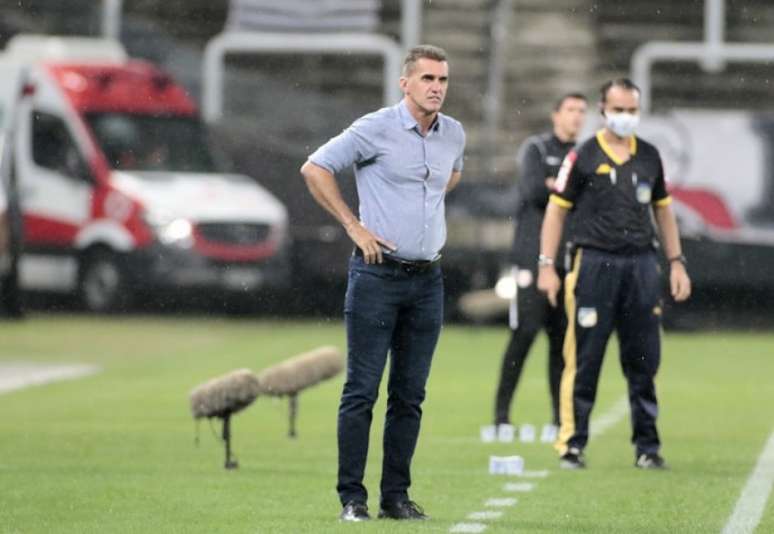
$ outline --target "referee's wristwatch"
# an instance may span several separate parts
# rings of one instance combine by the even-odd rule
[[[538,258],[538,266],[542,268],[543,267],[554,266],[556,261],[552,258],[548,256],[541,254],[540,254]]]
[[[670,267],[672,263],[677,262],[681,263],[683,266],[687,266],[687,259],[683,253],[682,255],[682,253],[678,255],[667,259],[670,265]]]

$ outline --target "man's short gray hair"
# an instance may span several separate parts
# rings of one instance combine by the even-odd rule
[[[418,60],[423,58],[443,62],[447,62],[447,56],[445,50],[439,47],[432,45],[424,44],[413,47],[409,50],[403,62],[402,76],[409,76],[413,71]]]

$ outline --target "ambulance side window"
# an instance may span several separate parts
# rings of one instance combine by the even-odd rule
[[[54,115],[43,112],[35,111],[32,115],[32,153],[34,162],[39,166],[56,171],[68,177],[79,179],[84,181],[91,182],[92,178],[88,167],[83,159],[75,142],[62,119]]]

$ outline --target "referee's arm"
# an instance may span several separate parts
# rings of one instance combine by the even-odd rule
[[[684,264],[676,219],[669,203],[661,204],[657,203],[654,207],[655,218],[661,235],[663,247],[670,264],[670,292],[675,301],[679,302],[687,300],[691,293],[691,283]]]
[[[538,277],[538,289],[546,293],[551,307],[557,307],[557,295],[561,286],[561,281],[555,269],[556,255],[567,215],[568,208],[560,205],[562,199],[553,195],[547,206],[541,230],[541,240],[539,272]]]

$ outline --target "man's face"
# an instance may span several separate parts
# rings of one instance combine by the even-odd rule
[[[569,97],[565,98],[558,110],[554,111],[552,116],[554,127],[569,137],[575,139],[580,133],[583,127],[587,111],[587,104],[585,100],[576,98]]]
[[[635,90],[617,86],[613,86],[608,90],[605,103],[602,110],[605,115],[609,113],[622,113],[639,114],[639,92]]]
[[[400,78],[400,87],[408,99],[422,112],[429,115],[438,112],[441,108],[445,98],[448,84],[448,63],[444,61],[438,61],[426,58],[421,58],[416,61],[413,71],[406,76]]]

